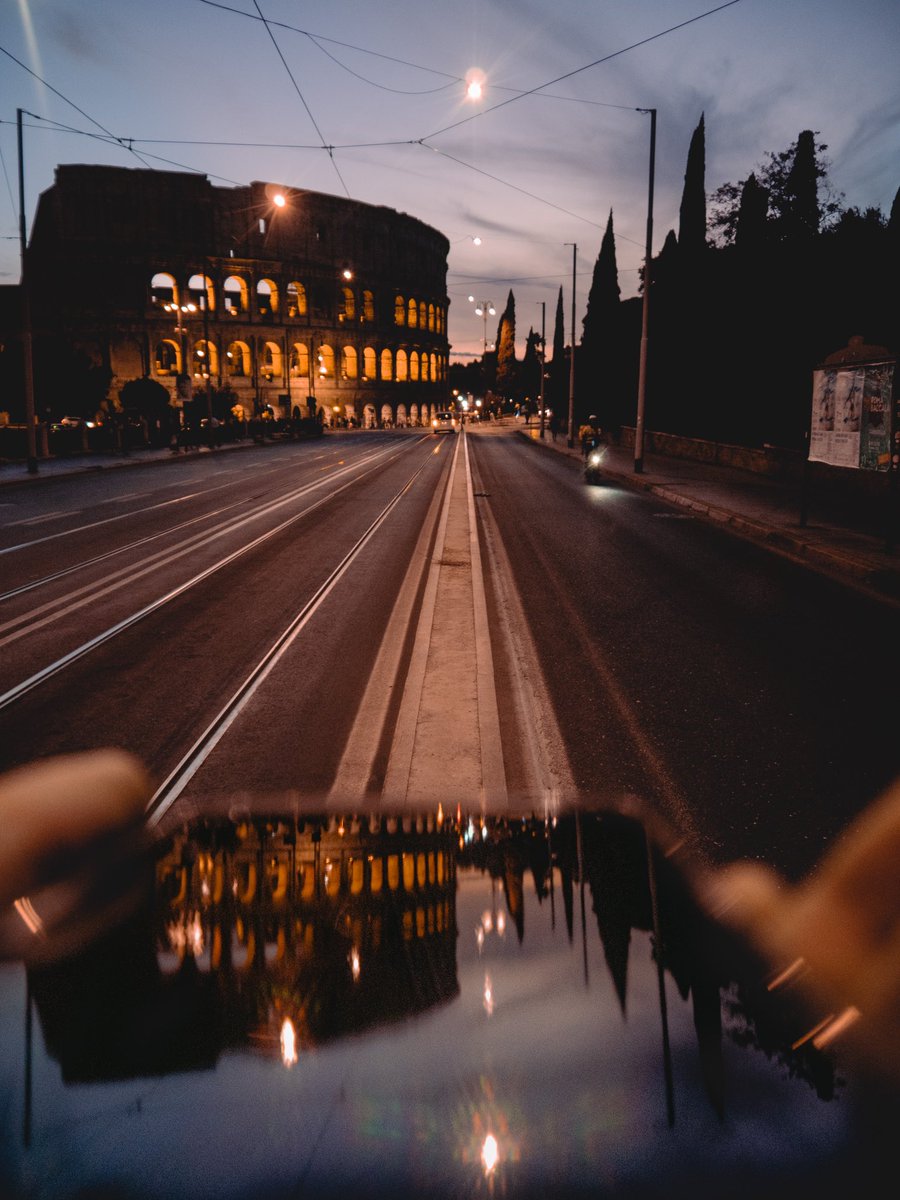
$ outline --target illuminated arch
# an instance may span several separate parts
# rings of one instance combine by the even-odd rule
[[[418,323],[418,307],[416,302],[413,298],[409,300],[408,309],[407,324],[412,328],[416,327]]]
[[[369,347],[365,347],[363,351],[363,378],[366,380],[373,380],[376,376],[376,365],[377,361],[375,348]]]
[[[417,351],[412,351],[409,360],[409,378],[414,382],[419,380],[419,356]]]
[[[341,379],[354,380],[358,378],[358,361],[357,352],[355,348],[346,344],[341,350]]]
[[[215,292],[212,278],[205,274],[193,274],[188,281],[188,290],[190,299],[195,303],[200,311],[215,311]]]
[[[393,376],[393,357],[390,349],[383,349],[381,355],[380,363],[381,371],[381,379],[385,381],[390,381]]]
[[[286,293],[286,300],[289,317],[304,316],[308,314],[308,304],[306,287],[298,281],[291,281],[287,284]]]
[[[234,378],[245,377],[251,375],[251,354],[249,345],[242,341],[235,341],[230,343],[227,349],[225,359],[225,371],[228,376]]]
[[[435,331],[435,306],[431,303],[429,303],[427,312],[428,326],[429,331]]]
[[[355,297],[352,288],[344,285],[341,289],[341,305],[338,318],[341,322],[354,320],[356,315],[356,306]]]
[[[335,361],[333,348],[330,345],[324,344],[319,347],[317,357],[318,363],[317,372],[320,378],[334,378],[335,370]]]
[[[249,290],[246,279],[233,275],[226,278],[223,284],[223,300],[225,312],[231,315],[236,316],[247,311],[249,299]]]
[[[273,315],[278,312],[279,304],[279,298],[277,285],[271,278],[263,278],[258,281],[256,288],[257,302],[257,308],[260,315]]]
[[[374,298],[371,290],[363,290],[363,319],[367,322],[374,322],[375,316]]]
[[[176,375],[180,373],[181,365],[181,357],[180,348],[174,340],[168,339],[163,339],[156,345],[155,358],[156,374],[162,376]]]
[[[151,301],[154,306],[161,306],[177,302],[177,286],[174,276],[166,272],[158,272],[151,278]]]
[[[219,370],[218,351],[214,342],[201,339],[194,343],[192,369],[195,377],[199,376],[205,378],[217,375]]]
[[[283,373],[283,356],[280,344],[274,341],[267,341],[263,344],[260,366],[260,374],[268,381],[281,378]]]
[[[397,381],[406,381],[408,378],[408,363],[406,351],[400,348],[396,354],[396,377]]]
[[[395,298],[395,311],[394,320],[396,325],[401,326],[405,325],[406,308],[404,298],[399,295]]]
[[[307,378],[309,374],[309,350],[307,345],[302,342],[296,342],[291,349],[290,370],[291,376],[297,378]]]

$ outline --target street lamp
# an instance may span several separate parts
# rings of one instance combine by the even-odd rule
[[[540,351],[540,389],[539,396],[540,410],[539,435],[542,440],[545,435],[545,352],[546,348],[545,333],[545,317],[546,301],[538,302],[542,309],[542,317]]]
[[[187,338],[188,328],[186,322],[186,314],[197,312],[197,306],[192,301],[182,305],[175,301],[163,306],[165,311],[175,314],[176,321],[175,328],[179,341],[180,365],[181,369],[177,378],[177,387],[178,397],[182,402],[191,400],[193,393],[192,377],[187,358]]]
[[[577,243],[565,243],[573,247],[572,286],[571,340],[569,382],[569,397],[567,443],[568,447],[572,448],[574,444],[574,402],[575,380],[575,326],[576,304],[576,277]]]
[[[487,348],[487,319],[488,315],[495,315],[496,311],[492,301],[488,300],[481,300],[476,305],[474,312],[483,318],[483,358],[486,354]],[[470,296],[469,301],[474,303],[474,297]]]

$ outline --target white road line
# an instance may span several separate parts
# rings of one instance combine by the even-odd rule
[[[293,620],[211,723],[154,794],[147,806],[147,823],[152,826],[159,822],[206,760],[265,680],[271,673],[368,542],[428,464],[426,459],[386,506]]]
[[[9,523],[10,528],[17,526],[30,526],[38,524],[64,516],[70,516],[75,515],[79,510],[73,512],[66,510],[58,510],[50,513]]]

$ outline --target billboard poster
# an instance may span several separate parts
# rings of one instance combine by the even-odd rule
[[[887,471],[890,462],[891,408],[894,362],[883,362],[819,368],[813,374],[813,393],[809,459],[836,466]]]

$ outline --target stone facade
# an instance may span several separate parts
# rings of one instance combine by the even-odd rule
[[[268,411],[276,417],[320,415],[327,422],[424,424],[446,400],[448,363],[446,269],[449,242],[442,234],[408,214],[335,196],[258,182],[239,187],[217,187],[202,175],[100,166],[59,165],[53,186],[40,197],[27,257],[34,331],[46,350],[59,337],[112,371],[111,398],[126,381],[147,376],[165,385],[176,406],[211,387],[232,390],[246,418]]]

